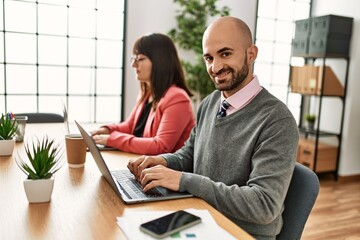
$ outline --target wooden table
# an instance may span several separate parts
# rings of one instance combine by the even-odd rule
[[[116,217],[136,211],[167,210],[177,210],[189,208],[208,209],[218,224],[238,239],[253,239],[252,237],[219,212],[204,201],[198,198],[194,198],[128,205],[124,204],[101,175],[91,155],[88,154],[84,168],[75,169],[69,168],[66,162],[66,152],[63,148],[65,165],[55,174],[55,183],[51,201],[46,203],[29,204],[26,197],[23,186],[23,181],[26,177],[16,164],[14,158],[19,152],[23,151],[24,143],[17,143],[12,156],[0,157],[0,239],[122,239],[126,239],[116,222]],[[63,124],[27,124],[26,129],[25,142],[30,141],[35,136],[39,137],[47,135],[51,138],[56,138],[64,144],[65,129]],[[116,151],[104,151],[103,156],[106,160],[110,169],[117,169],[126,168],[127,161],[137,155]],[[95,127],[88,126],[87,130],[91,130]]]

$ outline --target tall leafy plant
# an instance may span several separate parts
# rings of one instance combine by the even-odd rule
[[[202,37],[207,25],[209,17],[220,16],[228,16],[230,9],[226,6],[220,9],[216,8],[216,2],[219,0],[174,0],[174,3],[179,4],[181,8],[176,17],[177,23],[177,27],[170,30],[168,34],[182,49],[192,51],[195,55],[195,59],[193,62],[182,60],[188,85],[190,88],[199,93],[201,100],[215,89],[214,85],[209,76],[206,70],[205,64],[202,57]]]

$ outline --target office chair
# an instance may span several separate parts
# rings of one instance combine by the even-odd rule
[[[16,113],[15,116],[27,116],[28,118],[27,123],[49,123],[64,122],[64,117],[59,114],[53,113]]]
[[[276,237],[277,240],[296,240],[300,239],[306,222],[315,203],[319,190],[319,181],[317,175],[313,171],[306,167],[298,163],[296,163],[294,171],[292,178],[285,200],[285,208],[282,214],[283,220],[283,226],[280,233]]]

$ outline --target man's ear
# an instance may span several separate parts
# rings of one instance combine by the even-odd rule
[[[256,47],[253,43],[246,51],[247,51],[247,58],[248,58],[247,60],[249,64],[253,64],[255,61],[257,57],[258,50],[257,45]]]

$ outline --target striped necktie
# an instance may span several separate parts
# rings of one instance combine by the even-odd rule
[[[224,100],[221,105],[221,107],[219,111],[216,116],[218,117],[216,118],[221,118],[226,116],[226,110],[229,108],[230,104],[225,100]]]

